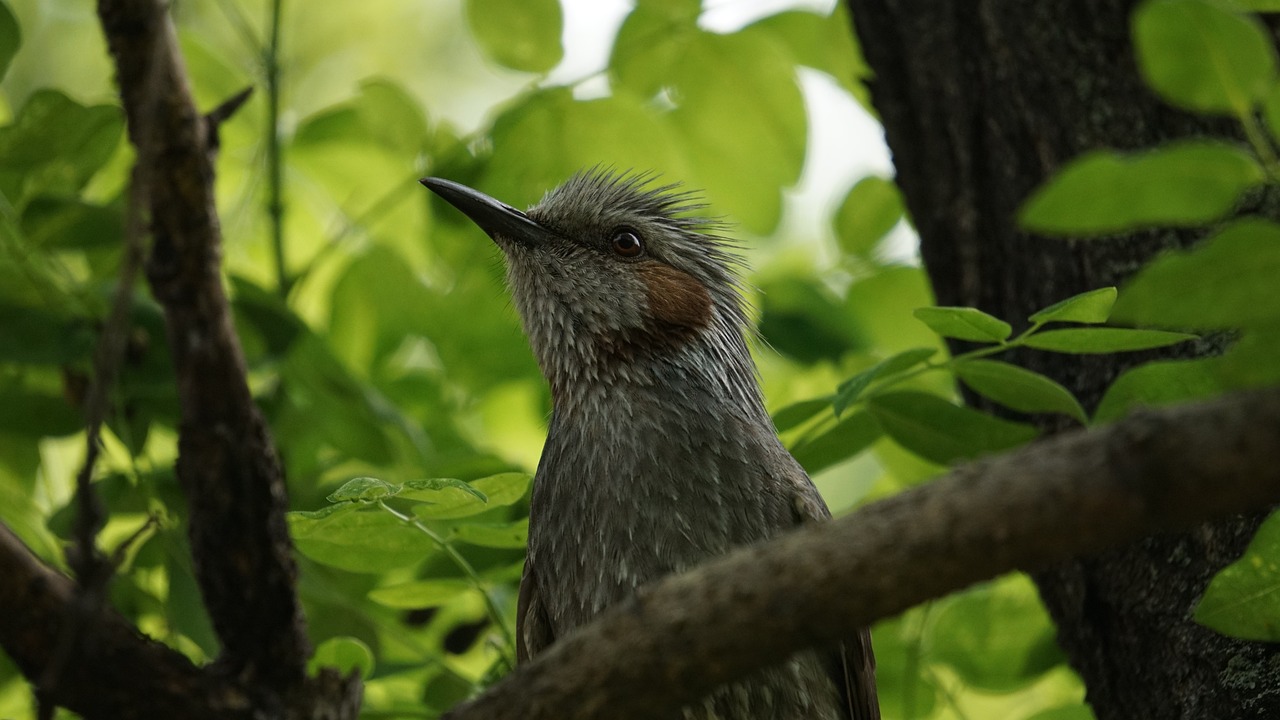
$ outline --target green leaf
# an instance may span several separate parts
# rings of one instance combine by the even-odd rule
[[[861,54],[854,33],[848,32],[851,25],[846,6],[838,4],[830,14],[822,15],[803,10],[784,11],[767,16],[745,28],[744,33],[769,33],[781,40],[795,54],[795,63],[822,71],[830,76],[868,110],[872,108],[868,91],[864,83],[872,74]]]
[[[5,377],[0,377],[0,432],[9,433],[31,440],[39,437],[68,435],[84,429],[84,418],[79,410],[73,407],[65,396],[50,389],[39,387],[26,387],[21,383]]]
[[[955,405],[934,395],[913,391],[898,391],[873,396],[867,400],[868,407],[885,432],[900,445],[925,459],[943,464],[1009,449],[1031,441],[1038,433],[1032,426],[1000,419],[969,408]]]
[[[925,362],[936,354],[938,350],[931,348],[914,348],[896,354],[851,377],[840,384],[833,404],[833,408],[837,416],[859,399],[873,381],[890,377],[908,371]]]
[[[87,319],[52,312],[42,308],[11,304],[0,299],[0,327],[5,328],[0,334],[0,362],[40,365],[59,365],[88,360],[92,354],[95,338]]]
[[[1160,361],[1147,363],[1126,371],[1110,385],[1094,413],[1094,422],[1105,422],[1117,419],[1135,407],[1155,407],[1209,397],[1220,393],[1224,388],[1216,370],[1222,362],[1216,358],[1184,361]]]
[[[24,235],[31,245],[50,250],[71,249],[118,249],[123,243],[124,218],[122,210],[118,207],[94,205],[75,198],[41,196],[32,199],[23,210],[21,224]]]
[[[903,217],[904,205],[900,190],[892,180],[875,176],[868,176],[857,182],[844,199],[835,216],[835,230],[842,250],[846,253],[855,255],[868,253]]]
[[[1273,140],[1280,141],[1280,83],[1275,83],[1263,99],[1262,105],[1263,117]]]
[[[373,652],[366,644],[357,638],[344,636],[331,638],[321,643],[308,663],[308,674],[313,675],[321,668],[335,668],[344,676],[349,675],[353,670],[358,672],[361,677],[366,678],[371,677],[375,664]]]
[[[945,603],[932,625],[929,641],[931,659],[950,665],[968,685],[978,689],[1007,693],[1029,685],[1064,660],[1056,644],[1054,626],[1038,597],[1034,585],[1024,575],[1014,575],[967,591]]]
[[[940,336],[977,342],[1001,342],[1010,336],[1012,329],[1009,324],[975,308],[963,307],[927,307],[916,309],[912,314]]]
[[[1236,222],[1191,250],[1165,253],[1144,268],[1123,288],[1113,314],[1117,321],[1184,328],[1214,328],[1231,329],[1269,326],[1280,323],[1280,294],[1277,290],[1277,280],[1280,276],[1280,225],[1259,219],[1247,219]]]
[[[1198,338],[1190,334],[1155,330],[1099,327],[1095,328],[1076,328],[1042,331],[1026,338],[1023,343],[1029,347],[1057,352],[1077,354],[1101,354],[1145,350],[1167,346]]]
[[[527,473],[519,472],[508,472],[481,478],[470,483],[472,488],[486,496],[488,508],[507,506],[515,503],[524,498],[532,482],[532,476]]]
[[[437,549],[435,542],[424,533],[383,510],[349,503],[330,507],[314,512],[291,512],[286,517],[296,546],[303,555],[320,563],[357,573],[378,573],[419,563]]]
[[[0,80],[4,77],[10,63],[21,45],[21,31],[17,20],[6,2],[0,2]]]
[[[957,362],[954,367],[955,374],[977,393],[1015,410],[1026,413],[1058,413],[1067,415],[1087,424],[1087,416],[1077,400],[1066,388],[1044,375],[1004,362],[980,359]]]
[[[515,522],[487,524],[483,523],[473,523],[457,526],[452,533],[453,539],[473,545],[484,547],[503,549],[524,549],[528,542],[528,517]]]
[[[533,73],[545,73],[554,68],[562,59],[564,52],[562,44],[563,18],[559,0],[466,0],[466,13],[468,24],[485,55],[498,64],[517,70]]]
[[[76,192],[104,165],[114,152],[123,134],[124,123],[120,108],[111,105],[83,106],[58,90],[42,89],[35,92],[25,102],[10,125],[0,128],[0,173],[20,174],[28,194],[33,196],[45,191],[58,196]]]
[[[868,411],[858,411],[842,419],[831,428],[811,438],[807,438],[792,449],[792,454],[811,476],[827,468],[854,456],[866,449],[881,436],[882,432],[874,417]]]
[[[1225,568],[1214,577],[1194,612],[1196,621],[1226,635],[1250,640],[1272,642],[1280,641],[1280,513],[1273,513],[1263,523],[1241,558]]]
[[[1134,17],[1133,32],[1139,66],[1149,85],[1171,103],[1192,111],[1241,115],[1249,112],[1267,90],[1276,73],[1276,54],[1266,28],[1255,18],[1232,11],[1226,4],[1204,0],[1155,0],[1141,4]]]
[[[413,500],[419,503],[412,508],[413,512],[417,517],[436,519],[451,519],[472,516],[488,509],[488,499],[485,494],[468,483],[454,478],[429,478],[406,481],[399,495],[400,498]]]
[[[813,282],[811,277],[788,275],[770,279],[761,285],[759,332],[774,349],[801,362],[809,364],[825,361],[837,361],[850,351],[864,348],[866,344],[857,325],[847,314],[842,312],[837,298],[825,288]]]
[[[471,583],[462,579],[447,578],[443,579],[418,580],[374,589],[368,593],[368,597],[378,604],[397,609],[417,609],[441,606],[461,597],[478,596],[478,592]]]
[[[326,498],[331,503],[337,503],[350,501],[365,502],[371,502],[396,495],[400,487],[377,478],[371,477],[358,477],[346,482]]]
[[[1129,154],[1100,150],[1077,157],[1032,194],[1020,211],[1020,223],[1027,229],[1044,234],[1073,235],[1107,234],[1154,226],[1198,226],[1218,219],[1232,211],[1244,191],[1263,182],[1266,176],[1255,158],[1244,148],[1220,141],[1192,140],[1173,143],[1154,150]]]
[[[1117,297],[1117,289],[1113,287],[1105,287],[1083,293],[1053,304],[1031,315],[1029,321],[1040,325],[1050,322],[1072,322],[1088,324],[1099,324],[1107,321]]]
[[[1025,720],[1097,720],[1089,704],[1082,702],[1076,702],[1039,711]]]
[[[775,412],[772,417],[776,431],[781,434],[802,424],[817,415],[831,406],[832,398],[827,397],[800,401],[784,407]]]

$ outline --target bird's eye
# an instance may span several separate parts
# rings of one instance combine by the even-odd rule
[[[616,232],[612,240],[611,245],[613,250],[617,255],[628,258],[635,257],[641,254],[643,250],[643,244],[638,236],[635,232],[628,229],[624,229]]]

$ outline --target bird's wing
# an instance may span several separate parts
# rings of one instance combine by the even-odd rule
[[[554,637],[537,584],[537,578],[532,558],[527,558],[524,568],[518,594],[516,640],[517,663],[522,664],[530,660],[553,642]]]
[[[869,630],[863,629],[855,637],[845,640],[833,654],[829,662],[831,675],[845,702],[849,720],[880,720],[880,715],[875,678],[875,663]],[[802,468],[790,457],[790,471],[785,473],[793,488],[793,503],[797,524],[828,520],[830,512],[817,489]]]

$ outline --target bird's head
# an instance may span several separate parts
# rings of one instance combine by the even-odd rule
[[[421,182],[468,216],[494,240],[506,256],[509,285],[533,349],[558,401],[577,386],[601,384],[728,383],[756,395],[752,366],[743,338],[745,320],[738,280],[739,261],[718,231],[718,223],[690,215],[703,208],[691,194],[669,186],[653,187],[652,177],[595,170],[577,174],[524,213],[473,189],[440,178],[426,178]]]

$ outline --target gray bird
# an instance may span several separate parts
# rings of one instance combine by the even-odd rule
[[[554,407],[531,498],[528,554],[518,600],[517,657],[523,663],[644,583],[687,569],[738,546],[763,541],[804,523],[829,518],[829,511],[805,472],[780,443],[764,405],[744,335],[747,325],[739,284],[740,263],[721,236],[719,224],[690,215],[704,206],[674,186],[652,187],[652,177],[595,170],[577,174],[525,213],[460,184],[432,177],[421,182],[469,217],[494,240],[506,256],[508,282],[532,349],[550,386]],[[683,711],[686,720],[870,720],[879,717],[870,636],[865,630],[835,651],[798,653],[783,663],[721,688]]]

